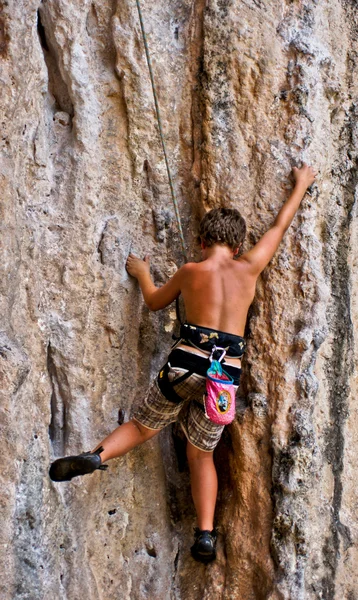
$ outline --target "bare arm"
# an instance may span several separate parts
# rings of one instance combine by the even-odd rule
[[[300,169],[296,168],[293,169],[296,183],[292,193],[279,212],[271,228],[266,232],[255,246],[248,252],[242,255],[241,259],[247,262],[253,274],[259,274],[265,268],[272,258],[278,247],[284,235],[291,223],[309,186],[314,182],[316,175],[316,171],[305,163]]]
[[[159,288],[156,287],[152,280],[150,273],[150,268],[149,257],[147,256],[142,260],[130,254],[127,260],[126,267],[128,273],[137,279],[141,289],[145,303],[150,310],[156,311],[166,307],[170,304],[180,295],[183,272],[186,266],[179,269],[171,279],[165,284]]]

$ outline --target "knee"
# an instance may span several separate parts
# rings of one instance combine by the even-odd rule
[[[209,461],[213,462],[213,452],[209,452],[205,451],[199,449],[194,446],[188,441],[187,444],[187,455],[188,461],[189,463],[193,462],[202,461]]]
[[[137,421],[134,419],[132,419],[131,424],[136,428],[139,433],[141,437],[143,442],[153,437],[159,433],[159,430],[152,430],[147,428],[142,425]]]

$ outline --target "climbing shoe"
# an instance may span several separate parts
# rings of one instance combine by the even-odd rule
[[[211,531],[207,530],[200,530],[199,528],[195,528],[194,539],[194,544],[191,548],[191,554],[194,559],[203,563],[208,563],[216,559],[216,550],[217,532],[215,528]]]
[[[100,454],[104,449],[102,446],[93,452],[88,452],[75,456],[70,456],[58,459],[51,464],[49,471],[49,475],[52,480],[58,482],[71,480],[74,477],[91,473],[98,469],[103,470],[107,469],[109,465],[102,465]]]

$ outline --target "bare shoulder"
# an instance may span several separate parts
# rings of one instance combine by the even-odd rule
[[[202,263],[188,262],[187,262],[180,268],[186,271],[189,271],[194,269],[200,265]]]
[[[184,265],[179,268],[176,272],[174,276],[174,278],[180,281],[186,280],[190,274],[192,274],[196,272],[197,263],[185,263]]]
[[[238,259],[234,260],[235,267],[238,271],[247,270],[250,264],[250,260],[246,253],[243,253]]]
[[[196,263],[188,262],[183,265],[178,269],[177,273],[187,273],[193,270],[193,268],[195,268],[197,264]]]
[[[202,263],[199,263],[189,262],[180,267],[180,269],[176,272],[179,274],[187,275],[191,273],[194,273],[199,270]]]
[[[245,254],[241,255],[238,259],[234,261],[235,263],[236,272],[240,278],[244,277],[251,281],[256,280],[259,274],[258,270],[253,267],[249,257],[246,252]]]
[[[196,263],[194,262],[189,262],[184,265],[177,271],[176,276],[179,286],[180,284],[181,289],[185,287],[186,288],[189,286],[195,285],[195,282],[199,281],[207,271],[208,268],[204,261]]]

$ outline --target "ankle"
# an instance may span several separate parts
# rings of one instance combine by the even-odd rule
[[[198,522],[198,526],[197,526],[200,531],[211,531],[214,529],[214,525],[212,520],[201,520],[199,521]]]
[[[92,454],[98,454],[99,457],[102,465],[107,460],[106,455],[106,451],[103,446],[102,443],[98,445],[94,449],[89,452]]]

